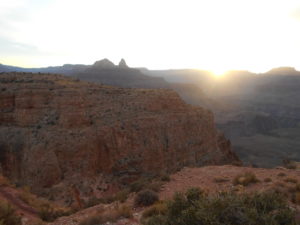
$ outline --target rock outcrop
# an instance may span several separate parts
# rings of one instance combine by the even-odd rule
[[[174,91],[163,89],[128,89],[106,86],[84,82],[58,75],[52,75],[17,73],[0,74],[0,161],[3,174],[20,185],[29,185],[34,192],[48,195],[51,189],[54,198],[71,193],[70,188],[75,186],[83,196],[95,195],[100,196],[112,190],[112,183],[125,184],[137,179],[143,175],[151,175],[175,171],[185,166],[201,166],[211,164],[218,164],[231,163],[239,161],[230,148],[230,142],[217,132],[214,123],[213,115],[210,111],[185,104]]]
[[[93,65],[93,67],[100,69],[112,69],[116,67],[110,60],[106,59],[101,59],[103,60],[96,61]]]
[[[121,61],[120,61],[118,66],[121,68],[126,68],[124,69],[129,68],[127,64],[126,63],[126,62],[122,57]]]

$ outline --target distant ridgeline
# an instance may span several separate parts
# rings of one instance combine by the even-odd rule
[[[162,78],[148,76],[143,74],[140,70],[131,68],[128,67],[124,59],[121,59],[119,65],[115,65],[107,59],[96,61],[93,65],[71,64],[66,64],[62,66],[49,67],[43,68],[25,68],[2,65],[0,63],[0,72],[21,72],[46,73],[61,74],[78,78],[78,79],[87,81],[100,83],[108,85],[118,86],[122,87],[141,88],[168,88],[169,84]]]

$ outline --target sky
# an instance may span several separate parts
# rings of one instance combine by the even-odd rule
[[[80,0],[0,0],[0,63],[10,65],[26,67],[36,67],[60,65],[67,63],[91,64],[100,59],[107,58],[117,64],[124,57],[128,65],[132,67],[146,67],[150,69],[191,68],[211,70],[216,73],[222,73],[228,70],[236,69],[249,70],[253,72],[264,72],[274,67],[287,66],[295,67],[300,71],[300,0],[294,0]]]

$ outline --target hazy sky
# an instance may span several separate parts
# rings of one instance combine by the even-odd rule
[[[130,66],[144,66],[152,69],[181,68],[192,68],[207,69],[219,72],[229,69],[246,69],[257,72],[262,72],[273,67],[284,66],[293,66],[300,69],[300,0],[294,0],[80,0],[0,0],[0,63],[20,66],[31,67],[54,65],[61,65],[65,63],[76,63],[91,64],[95,61],[104,58],[108,58],[116,63],[123,57]]]

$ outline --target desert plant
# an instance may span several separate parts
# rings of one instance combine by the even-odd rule
[[[277,174],[278,177],[282,177],[286,176],[286,174],[282,172],[281,172]]]
[[[142,191],[137,194],[134,200],[135,205],[138,206],[147,206],[151,205],[157,201],[158,201],[158,194],[151,190],[150,190],[147,189]]]
[[[203,190],[199,189],[201,188],[195,187],[191,187],[193,188],[189,188],[186,192],[185,194],[188,201],[192,202],[193,201],[197,201],[201,198],[204,193]]]
[[[0,203],[0,224],[3,225],[21,225],[21,219],[16,213],[14,209],[8,202],[1,200]]]
[[[239,185],[248,186],[250,184],[259,182],[259,181],[254,173],[250,172],[245,172],[247,173],[240,174],[235,177],[233,181],[234,186],[235,185]]]
[[[116,214],[118,218],[131,218],[133,217],[132,210],[129,206],[125,205],[121,205],[121,206],[118,205],[115,210],[116,210]]]
[[[45,199],[40,198],[30,193],[29,188],[25,187],[19,195],[19,198],[24,202],[29,205],[37,211],[41,219],[48,222],[54,221],[57,218],[63,216],[69,215],[71,213],[71,209],[58,207],[49,201]]]
[[[196,195],[191,199],[187,199],[187,194],[179,193],[175,194],[172,200],[168,202],[166,212],[163,214],[155,214],[152,216],[147,218],[144,223],[146,225],[198,225],[255,225],[296,225],[295,218],[295,214],[289,207],[283,196],[277,193],[273,192],[246,194],[239,195],[234,193],[226,193],[225,192],[212,195],[207,195],[201,194],[200,197]]]
[[[160,202],[158,202],[153,205],[144,211],[142,215],[142,219],[144,219],[155,216],[156,215],[166,215],[167,209],[167,203],[162,201]]]

